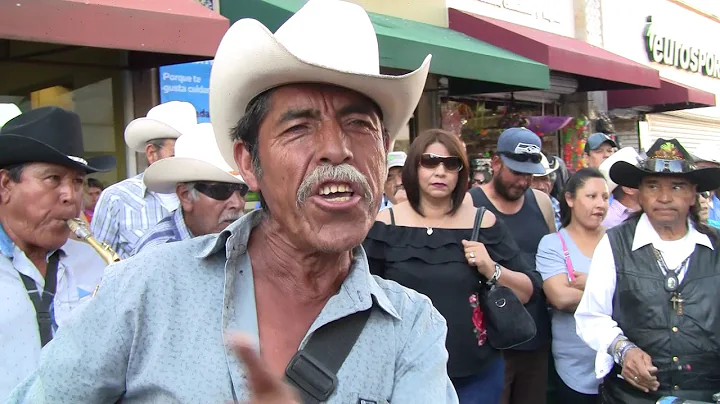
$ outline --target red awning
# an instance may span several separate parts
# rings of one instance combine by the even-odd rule
[[[229,22],[226,18],[193,0],[2,0],[0,4],[0,39],[19,41],[58,44],[83,47],[112,49],[174,55],[189,55],[197,58],[212,58],[222,37],[229,27]]]
[[[652,108],[652,112],[663,112],[704,107],[711,107],[716,105],[716,99],[715,94],[664,79],[661,79],[661,87],[657,89],[617,90],[607,92],[608,109],[624,109],[642,106]]]
[[[579,84],[578,91],[590,91],[638,88],[660,88],[659,74],[656,70],[579,40],[478,15],[450,8],[449,12],[449,27],[452,29],[547,65],[552,70],[575,75]]]

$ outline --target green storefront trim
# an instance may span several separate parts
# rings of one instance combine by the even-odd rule
[[[549,70],[547,66],[450,29],[380,14],[368,13],[378,36],[381,66],[411,71],[418,68],[428,53],[433,55],[430,72],[440,75],[487,83],[487,87],[479,83],[472,83],[472,87],[477,88],[478,92],[486,92],[515,91],[525,89],[537,89],[544,90],[549,88]],[[222,0],[220,9],[222,14],[233,22],[243,18],[254,18],[261,22],[273,32],[304,4],[304,0]]]

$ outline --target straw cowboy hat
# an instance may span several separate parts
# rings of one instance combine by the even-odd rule
[[[4,168],[14,165],[35,162],[41,162],[55,164],[76,169],[88,173],[109,171],[116,166],[115,156],[99,156],[86,159],[82,157],[84,153],[81,119],[76,113],[52,106],[38,108],[19,115],[7,122],[0,130],[0,168]]]
[[[143,179],[147,188],[154,192],[167,194],[175,193],[176,183],[201,181],[244,184],[242,177],[225,163],[217,147],[214,134],[210,123],[201,123],[191,132],[183,135],[176,141],[175,150],[175,156],[157,161],[146,169]]]
[[[133,120],[127,127],[124,134],[126,144],[131,149],[137,152],[144,152],[147,142],[157,139],[177,139],[182,135],[193,130],[197,123],[197,113],[195,108],[191,103],[178,101],[172,101],[155,106],[149,110],[146,116]]]
[[[393,139],[411,117],[422,94],[429,68],[431,56],[427,56],[421,66],[413,72],[399,76],[383,75],[379,73],[379,55],[377,37],[368,15],[360,6],[340,0],[310,0],[273,34],[264,25],[253,19],[242,19],[233,24],[223,37],[214,60],[210,82],[210,115],[220,151],[228,164],[236,170],[230,133],[244,114],[247,106],[255,97],[269,89],[292,83],[325,83],[350,89],[365,95],[375,102],[382,111],[386,129]]]
[[[542,165],[545,172],[541,174],[533,174],[534,177],[542,177],[547,176],[551,174],[561,167],[556,163],[551,167],[550,163],[545,154],[541,152],[541,165]]]
[[[631,188],[638,188],[643,178],[647,176],[666,176],[683,177],[697,186],[697,192],[702,192],[720,188],[720,168],[709,168],[697,169],[693,158],[676,139],[658,139],[647,151],[647,158],[640,161],[637,166],[624,161],[620,161],[612,165],[609,172],[611,179],[619,185]]]
[[[619,161],[623,161],[629,164],[636,166],[641,159],[640,156],[633,147],[625,147],[613,154],[601,164],[598,168],[605,178],[608,186],[609,192],[612,193],[618,185],[610,177],[610,170],[613,165]]]
[[[0,129],[10,120],[14,118],[22,113],[19,107],[12,103],[0,103]]]

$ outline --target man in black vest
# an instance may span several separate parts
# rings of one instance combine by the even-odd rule
[[[610,179],[622,186],[638,189],[642,211],[622,224],[609,230],[595,250],[584,294],[575,314],[578,334],[586,343],[597,351],[596,376],[604,378],[601,394],[601,403],[654,404],[661,396],[674,396],[688,400],[711,401],[713,394],[720,390],[720,257],[716,251],[720,246],[718,233],[698,219],[697,193],[720,187],[720,168],[696,169],[691,156],[676,140],[658,139],[638,166],[622,161],[615,163],[610,170]]]

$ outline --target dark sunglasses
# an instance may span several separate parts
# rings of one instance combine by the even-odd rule
[[[460,158],[455,156],[441,156],[431,153],[426,153],[421,156],[420,163],[421,166],[428,169],[436,169],[441,163],[448,171],[460,171],[463,167],[462,162]]]
[[[195,184],[195,189],[200,192],[209,197],[216,200],[223,201],[228,199],[236,192],[240,192],[240,196],[244,198],[247,194],[249,189],[247,185],[243,184],[219,183],[210,183],[200,182]]]
[[[525,162],[530,161],[535,164],[541,163],[542,158],[541,154],[537,153],[521,153],[503,152],[499,152],[499,154],[506,157],[518,162]]]
[[[685,160],[672,160],[651,158],[642,163],[643,167],[647,170],[654,172],[661,173],[685,173],[690,171],[694,168],[692,163]]]

